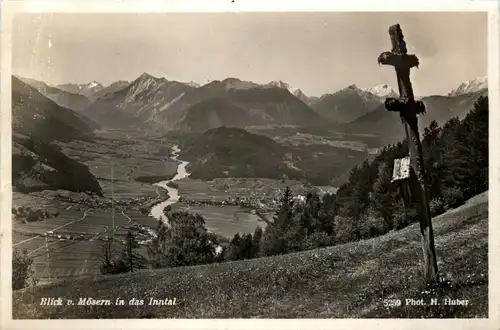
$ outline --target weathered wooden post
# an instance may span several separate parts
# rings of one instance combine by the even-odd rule
[[[422,238],[422,245],[424,257],[424,275],[426,280],[431,281],[437,279],[437,265],[432,224],[429,203],[429,195],[426,180],[425,170],[423,158],[422,147],[419,134],[417,114],[421,114],[425,113],[425,105],[420,101],[415,101],[412,86],[410,80],[410,68],[419,66],[419,59],[414,55],[408,55],[405,41],[399,23],[389,27],[389,33],[392,46],[392,50],[381,54],[378,58],[378,64],[391,65],[395,67],[397,78],[400,98],[387,98],[385,102],[386,110],[399,112],[404,126],[408,143],[411,168],[409,172],[409,182],[411,187],[411,191],[416,192],[410,197],[418,199],[419,205],[418,210],[420,221],[420,226]]]

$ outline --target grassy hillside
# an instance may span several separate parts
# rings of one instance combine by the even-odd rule
[[[31,288],[13,294],[13,318],[262,318],[356,318],[487,317],[488,305],[488,196],[487,192],[470,199],[465,205],[434,218],[434,226],[439,270],[448,279],[434,292],[425,291],[421,283],[420,264],[422,256],[418,224],[373,239],[332,247],[273,257],[201,266],[159,270],[148,270],[135,273],[104,277],[100,276],[69,282]],[[407,306],[384,308],[384,299],[424,298],[427,302],[431,298],[446,299],[469,299],[469,306]],[[76,306],[79,297],[116,300],[119,296],[127,302],[125,306]],[[75,306],[40,306],[42,297],[58,297],[75,300]],[[147,305],[150,297],[155,299],[176,298],[176,305],[157,307]],[[143,306],[126,305],[132,298],[145,300]]]

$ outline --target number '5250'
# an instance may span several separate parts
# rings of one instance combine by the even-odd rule
[[[401,304],[402,304],[400,299],[384,299],[383,301],[384,307],[394,307],[401,306]]]

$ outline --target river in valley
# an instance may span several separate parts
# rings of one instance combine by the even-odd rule
[[[177,173],[172,179],[159,182],[154,184],[155,185],[167,190],[169,198],[162,202],[152,207],[150,215],[151,216],[159,221],[161,221],[168,225],[168,220],[164,213],[164,209],[168,206],[174,204],[178,202],[180,197],[178,189],[169,186],[168,183],[185,178],[189,177],[190,173],[186,172],[187,161],[181,161],[177,168]],[[173,153],[172,159],[177,160],[180,150],[177,144],[172,147]]]
[[[162,221],[165,225],[169,226],[168,219],[165,214],[164,211],[167,206],[174,204],[178,202],[180,197],[178,188],[169,187],[168,183],[185,178],[189,177],[190,173],[186,172],[186,166],[190,163],[186,161],[182,161],[177,167],[177,173],[172,179],[159,182],[154,184],[155,185],[167,190],[169,198],[162,202],[152,207],[150,215],[151,216],[159,221]],[[172,147],[173,153],[172,159],[177,160],[180,151],[181,151],[177,144]],[[217,246],[215,251],[218,255],[222,250],[222,246]]]

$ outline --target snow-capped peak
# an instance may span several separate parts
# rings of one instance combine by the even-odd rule
[[[201,85],[193,81],[191,81],[184,84],[186,84],[186,85],[197,88],[201,86]]]
[[[88,88],[94,88],[99,86],[101,85],[97,82],[95,81],[91,81],[93,82],[89,83]]]
[[[457,88],[453,90],[448,93],[448,96],[456,96],[464,94],[472,93],[480,91],[488,88],[488,78],[486,77],[479,77],[468,81],[462,82]]]
[[[300,89],[292,87],[291,85],[287,83],[280,80],[276,81],[272,81],[265,85],[263,86],[266,87],[275,87],[288,90],[290,93],[296,96],[303,95],[303,93]]]
[[[290,91],[291,86],[287,83],[280,80],[276,81],[272,81],[267,84],[270,87],[275,87],[283,89],[286,89]]]
[[[397,96],[397,92],[390,86],[386,84],[382,84],[371,87],[365,88],[361,88],[362,91],[368,92],[382,98],[391,97],[395,97]]]
[[[79,90],[97,89],[102,89],[103,87],[101,84],[95,81],[93,81],[91,82],[86,84],[82,84],[76,85]]]

